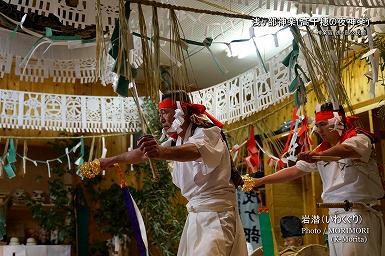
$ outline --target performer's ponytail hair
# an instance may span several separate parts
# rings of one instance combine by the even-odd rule
[[[323,104],[320,106],[320,111],[335,111],[341,114],[342,118],[342,121],[345,126],[346,124],[346,115],[344,109],[342,105],[339,105],[339,109],[334,109],[334,106],[332,102],[328,102]]]
[[[189,96],[186,91],[182,90],[176,90],[174,91],[169,91],[165,92],[162,96],[162,100],[169,99],[173,100],[174,101],[179,101],[184,102],[191,103],[191,100]]]

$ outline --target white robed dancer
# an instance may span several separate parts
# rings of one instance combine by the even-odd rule
[[[149,158],[161,160],[173,160],[172,178],[175,185],[179,187],[183,195],[188,201],[187,208],[189,212],[179,245],[178,256],[205,255],[221,255],[240,256],[247,255],[246,242],[243,229],[238,212],[236,198],[236,190],[231,177],[231,164],[230,155],[225,140],[221,131],[222,124],[206,112],[203,105],[191,104],[188,95],[183,90],[163,94],[162,100],[159,104],[160,120],[163,127],[163,133],[170,138],[160,146],[153,137],[146,136],[138,141],[139,148],[110,158],[100,159],[102,168],[106,168],[113,163],[117,162],[136,163],[145,161]]]

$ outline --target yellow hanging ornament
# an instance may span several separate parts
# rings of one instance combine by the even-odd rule
[[[86,162],[80,166],[80,171],[82,176],[87,178],[90,179],[94,178],[96,176],[101,172],[100,163],[99,159],[96,159],[90,162]]]
[[[243,178],[244,183],[242,187],[242,191],[244,192],[248,192],[252,191],[255,185],[256,185],[256,181],[251,177],[250,178],[249,174],[245,174],[247,175],[242,175],[242,180]]]

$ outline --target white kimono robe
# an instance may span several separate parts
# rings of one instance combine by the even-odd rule
[[[230,155],[225,143],[222,139],[219,127],[205,128],[196,128],[193,135],[191,133],[191,124],[182,140],[179,136],[176,142],[177,146],[183,144],[192,143],[196,145],[202,157],[196,161],[184,162],[173,162],[174,165],[172,175],[174,184],[180,188],[182,193],[188,200],[187,208],[189,212],[181,238],[178,251],[178,256],[190,256],[219,255],[242,256],[247,255],[247,251],[246,242],[243,229],[238,212],[234,185],[230,182]],[[162,146],[169,146],[172,141],[166,141]]]
[[[368,204],[375,202],[384,195],[384,191],[381,182],[375,159],[371,157],[372,153],[372,146],[370,140],[366,135],[359,134],[346,140],[341,143],[351,146],[355,151],[361,155],[361,159],[343,159],[333,162],[327,162],[321,161],[312,164],[302,161],[297,161],[296,166],[303,171],[319,171],[323,185],[322,200],[327,203],[348,201],[353,202],[362,202]],[[354,209],[346,213],[343,209],[330,209],[329,214],[329,218],[328,239],[331,256],[349,256],[362,255],[381,256],[385,255],[385,231],[381,213],[371,208],[366,209]],[[359,224],[355,219],[360,218]]]

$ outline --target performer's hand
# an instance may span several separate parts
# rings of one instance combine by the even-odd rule
[[[317,156],[318,154],[317,152],[311,151],[305,151],[307,152],[302,152],[298,154],[297,158],[298,160],[302,160],[307,162],[312,163],[316,162],[318,160],[313,159],[313,156]]]
[[[101,158],[99,159],[100,163],[100,166],[101,170],[107,169],[108,167],[112,166],[114,162],[109,159],[111,158]]]
[[[253,178],[254,186],[253,185],[253,190],[258,190],[258,187],[262,186],[263,184],[261,179],[259,178]]]
[[[154,137],[149,135],[145,135],[140,138],[138,142],[139,149],[143,152],[144,156],[148,157],[149,158],[157,158],[159,159],[161,154],[162,148],[157,142],[155,138]]]

